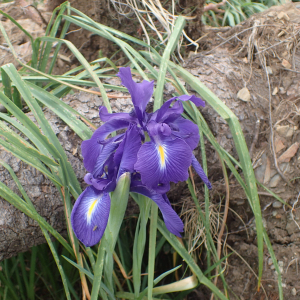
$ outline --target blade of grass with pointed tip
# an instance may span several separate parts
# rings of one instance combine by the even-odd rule
[[[282,300],[284,299],[283,295],[283,291],[281,274],[277,260],[276,256],[273,249],[265,228],[263,228],[263,232],[264,238],[266,244],[272,260],[274,266],[277,273],[277,280],[279,295],[279,299]]]
[[[133,248],[133,277],[134,293],[137,298],[140,292],[141,282],[141,270],[143,259],[145,249],[146,239],[147,221],[148,221],[151,203],[151,200],[144,196],[138,195],[139,199],[139,205],[140,213],[137,224],[135,234]]]
[[[31,131],[31,132],[40,143],[40,148],[42,144],[42,148],[39,149],[43,154],[49,156],[50,152],[54,157],[57,157],[57,152],[56,150],[46,137],[42,134],[40,130],[34,122],[24,113],[11,101],[2,93],[0,91],[0,101],[2,105],[16,117],[18,121],[22,123],[27,129]]]
[[[84,57],[78,50],[71,42],[66,40],[49,37],[41,37],[38,39],[51,42],[57,42],[66,44],[66,45],[79,61],[86,69],[89,73],[91,77],[96,83],[101,93],[104,104],[110,113],[112,112],[106,92],[100,80]]]
[[[91,295],[91,299],[89,300],[97,300],[101,284],[102,278],[103,269],[105,256],[106,249],[103,244],[104,244],[102,239],[99,245],[98,249],[97,258],[95,266],[95,270],[92,289]]]
[[[61,4],[59,8],[58,7],[54,10],[50,21],[47,28],[46,32],[50,31],[49,36],[51,37],[55,37],[59,29],[62,20],[62,16],[64,13],[66,9],[69,4],[65,2],[65,3]],[[50,42],[44,42],[41,47],[38,68],[39,71],[45,72],[47,64],[48,64],[50,53],[52,49],[52,43]],[[51,25],[57,10],[59,10],[58,16],[56,18],[52,26],[53,27],[50,27]]]
[[[24,156],[28,155],[28,159],[33,157],[41,161],[50,167],[53,166],[58,166],[58,164],[52,159],[42,154],[36,149],[33,147],[27,142],[19,135],[12,130],[1,121],[0,122],[0,136],[2,136],[7,143],[14,147],[15,151],[20,153],[24,152]],[[9,149],[13,149],[12,147]]]
[[[170,270],[165,272],[159,276],[154,280],[154,286],[156,285],[163,279],[170,274],[174,272],[179,269],[179,268],[183,266],[181,265],[178,266]],[[142,300],[142,298],[146,295],[148,288],[147,288],[138,296],[137,300]],[[158,290],[153,289],[153,294],[159,294],[159,292],[157,293]],[[198,285],[198,280],[197,283]]]
[[[110,40],[120,46],[122,50],[127,56],[145,80],[149,80],[146,74],[137,63],[136,60],[138,60],[144,64],[150,71],[154,70],[152,66],[132,47],[128,45],[128,44],[117,38],[116,38],[102,27],[102,25],[91,20],[91,23],[97,28],[95,28],[80,21],[79,21],[74,17],[64,16],[64,20],[65,19],[79,26],[106,38],[106,39]],[[79,14],[81,14],[88,18],[87,16],[78,11],[75,11]],[[72,8],[72,10],[76,10],[74,9]]]
[[[34,116],[37,121],[43,132],[48,138],[51,143],[49,148],[51,147],[56,158],[65,163],[67,171],[66,174],[68,175],[69,181],[68,183],[71,189],[72,194],[77,197],[82,191],[76,176],[73,169],[68,161],[66,154],[53,130],[50,125],[40,107],[35,99],[32,95],[27,85],[22,79],[15,68],[11,63],[2,67],[18,89],[20,93],[31,110]]]
[[[28,128],[24,126],[20,123],[14,118],[7,115],[8,114],[0,113],[0,119],[2,119],[11,124],[12,125],[26,136],[36,147],[39,151],[45,155],[49,152],[39,138],[34,134],[33,133],[30,127]]]
[[[43,89],[33,84],[28,82],[27,84],[33,96],[39,101],[45,105],[49,108],[58,116],[83,140],[90,139],[92,135],[92,131],[81,121],[77,117],[82,117],[78,112],[53,95],[47,92]]]
[[[153,290],[153,294],[155,295],[159,294],[163,294],[177,292],[193,289],[197,287],[198,285],[198,280],[196,276],[194,275],[192,276],[191,276],[170,284],[154,288]]]
[[[38,160],[34,157],[25,153],[22,150],[22,148],[17,147],[6,142],[2,139],[0,139],[0,145],[2,145],[5,149],[6,150],[29,165],[30,165],[38,170],[42,173],[46,175],[54,184],[60,184],[59,180],[57,177],[53,176],[53,174],[47,170],[45,166]]]
[[[51,74],[56,63],[60,48],[61,48],[61,43],[57,43],[59,44],[55,47],[55,50],[52,56],[52,61],[51,59],[50,65],[48,69],[48,74]],[[64,39],[67,32],[69,28],[70,24],[67,20],[65,23],[64,21],[63,29],[62,27],[61,32],[59,37],[60,39]]]
[[[103,25],[96,22],[89,18],[81,12],[73,8],[70,9],[83,17],[78,17],[74,16],[70,17],[68,16],[64,16],[65,19],[79,26],[97,34],[106,38],[107,39],[112,41],[121,47],[124,52],[135,66],[141,75],[145,80],[148,80],[147,75],[137,64],[136,61],[137,60],[147,69],[153,74],[157,74],[157,72],[134,48],[120,39],[113,36],[109,27]],[[116,33],[122,38],[122,37],[126,38],[131,36],[126,35],[119,31],[113,31]],[[149,46],[143,42],[141,42],[143,45]]]
[[[58,255],[54,246],[49,235],[45,229],[41,228],[48,244],[50,248],[52,255],[55,261],[61,277],[63,284],[65,292],[65,294],[67,298],[67,300],[71,300],[71,297],[68,285],[66,276],[64,270],[61,265]]]
[[[33,38],[30,33],[21,26],[13,17],[6,13],[1,10],[0,9],[0,14],[4,15],[7,18],[13,23],[22,31],[24,32],[26,36],[30,39],[30,40],[33,45]]]
[[[156,86],[154,102],[154,106],[153,110],[155,111],[161,107],[163,103],[163,93],[165,81],[166,71],[167,73],[168,64],[170,57],[174,50],[182,33],[182,31],[185,25],[185,18],[181,16],[179,16],[176,21],[173,31],[169,39],[166,47],[163,54],[157,79],[157,86]]]
[[[11,81],[9,77],[7,75],[1,67],[1,81],[2,83],[4,88],[3,91],[6,96],[7,97],[11,100],[12,100],[11,85]]]

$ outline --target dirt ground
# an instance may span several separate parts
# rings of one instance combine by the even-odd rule
[[[300,212],[299,208],[300,178],[300,129],[300,115],[299,78],[300,54],[299,47],[300,11],[294,3],[283,6],[274,7],[263,13],[254,16],[239,25],[224,32],[208,31],[208,37],[202,43],[203,51],[187,60],[184,66],[188,69],[218,95],[223,102],[238,116],[251,154],[257,180],[270,190],[259,188],[259,192],[264,224],[270,238],[280,268],[285,299],[300,299],[300,290],[298,268],[300,253]],[[266,248],[263,277],[263,288],[257,293],[257,281],[255,273],[257,269],[257,254],[255,225],[252,213],[244,194],[235,180],[230,178],[230,207],[227,223],[226,243],[228,247],[224,249],[224,254],[233,250],[237,253],[230,256],[225,273],[231,299],[278,299],[277,284],[277,275]],[[222,146],[236,157],[232,138],[227,125],[208,105],[204,111],[204,115],[210,122],[210,126]],[[221,198],[225,194],[224,181],[220,178],[220,167],[216,154],[208,149],[210,179],[213,178],[215,199]],[[273,192],[286,202],[286,206],[273,197],[269,191]]]
[[[192,55],[185,61],[184,67],[203,82],[238,116],[250,151],[257,180],[269,190],[259,188],[259,192],[265,227],[269,236],[280,267],[283,283],[282,283],[285,299],[300,300],[300,289],[298,269],[300,257],[300,211],[299,207],[300,177],[300,98],[299,94],[300,52],[299,48],[300,14],[300,5],[290,3],[284,6],[274,7],[263,13],[254,16],[233,28],[205,29],[207,34],[201,41],[199,54]],[[235,254],[231,255],[226,263],[225,273],[231,299],[278,300],[277,283],[277,275],[267,250],[265,249],[263,280],[261,289],[257,293],[257,255],[255,223],[245,195],[229,172],[230,186],[230,204],[226,232],[223,237],[226,242],[222,254],[228,254],[234,249]],[[218,156],[207,142],[207,149],[209,176],[213,184],[212,197],[215,201],[212,205],[212,218],[214,213],[222,215],[224,210],[224,197],[226,190]],[[97,56],[100,49],[105,53],[111,53],[115,51],[114,45],[105,42],[83,31],[69,36],[90,62]],[[219,117],[208,104],[203,114],[220,144],[232,155],[237,158],[231,133],[225,121]],[[3,24],[13,41],[19,55],[25,61],[30,57],[29,40],[3,17]],[[32,21],[32,17],[27,15],[16,7],[7,6],[7,10],[32,34],[37,36],[45,33],[45,24]],[[12,56],[7,49],[2,37],[0,37],[0,65],[13,61]],[[183,185],[172,194],[185,200],[181,207],[187,210],[193,207]],[[67,52],[62,52],[56,71],[63,72],[73,66],[76,62],[64,58]],[[95,12],[95,7],[86,5],[84,9],[98,22],[106,13],[100,4]],[[132,34],[132,27],[124,28],[117,19],[111,18],[107,24]],[[201,288],[195,299],[210,299],[202,293]],[[278,195],[286,204],[284,205],[273,197],[270,191]],[[43,13],[44,19],[51,17],[46,8]],[[166,85],[166,95],[172,93],[172,87]],[[190,32],[200,36],[200,31],[196,34],[193,27],[189,27]],[[183,212],[183,218],[190,218]],[[199,199],[203,201],[200,190]],[[190,232],[188,227],[185,232]]]

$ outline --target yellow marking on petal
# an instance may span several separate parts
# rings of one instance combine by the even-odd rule
[[[158,148],[159,152],[162,166],[165,166],[165,156],[163,147],[162,147],[160,144]]]
[[[96,204],[98,200],[97,198],[95,201],[94,199],[94,201],[90,207],[87,214],[87,215],[89,219],[93,211],[94,207]]]
[[[93,231],[94,231],[98,228],[97,224],[95,227],[94,225]]]

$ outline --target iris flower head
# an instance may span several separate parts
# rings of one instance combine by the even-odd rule
[[[144,81],[137,84],[132,78],[130,68],[121,68],[118,74],[123,84],[128,90],[131,96],[134,109],[129,113],[109,113],[105,107],[100,107],[99,115],[104,124],[95,131],[90,139],[82,142],[81,146],[84,166],[88,172],[84,179],[89,186],[79,197],[74,206],[71,217],[72,226],[76,236],[85,246],[92,246],[99,242],[106,228],[110,210],[110,192],[114,191],[119,180],[124,173],[131,173],[130,191],[144,195],[152,199],[158,206],[162,214],[166,226],[170,232],[178,236],[183,230],[183,224],[181,220],[173,209],[166,194],[170,187],[170,183],[188,180],[188,168],[192,165],[195,170],[207,186],[212,187],[200,164],[192,153],[199,143],[199,130],[197,125],[181,116],[183,112],[183,102],[189,100],[197,106],[204,106],[205,102],[193,95],[184,95],[172,98],[165,102],[160,109],[152,113],[146,113],[146,107],[153,94],[154,82]],[[111,134],[122,129],[127,131],[116,135]]]

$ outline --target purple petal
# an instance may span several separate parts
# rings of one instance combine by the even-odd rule
[[[195,170],[205,184],[207,185],[208,189],[212,189],[212,186],[200,164],[193,154],[192,157],[192,165]]]
[[[88,173],[84,176],[84,180],[88,185],[92,185],[92,183],[93,175],[90,173]]]
[[[147,197],[152,199],[158,206],[161,212],[166,226],[169,231],[173,234],[179,237],[181,237],[180,232],[184,232],[183,231],[184,226],[183,223],[177,214],[173,209],[169,201],[169,200],[165,194],[162,195],[149,190],[144,186],[140,185],[140,186],[137,185],[130,188],[131,192],[133,192],[141,194]]]
[[[126,131],[125,136],[120,146],[116,151],[114,158],[115,164],[119,166],[119,170],[117,178],[119,178],[124,172],[128,172],[132,173],[134,170],[134,164],[136,163],[137,159],[137,154],[141,146],[141,138],[140,133],[136,125],[132,124],[128,130]]]
[[[84,160],[83,159],[84,166],[88,172],[92,172],[96,163],[98,157],[104,145],[99,144],[98,142],[103,140],[111,133],[117,130],[125,128],[129,126],[129,120],[122,120],[114,119],[104,124],[95,131],[90,139],[82,142],[81,147],[82,153]]]
[[[142,183],[152,189],[156,189],[157,185],[162,183],[184,181],[188,179],[188,168],[191,164],[192,156],[192,150],[183,140],[179,139],[170,140],[169,138],[155,143],[153,142],[147,142],[142,145],[138,153],[138,159],[134,167],[137,172],[140,172]]]
[[[160,109],[157,110],[156,118],[156,122],[159,122],[163,120],[163,118],[167,112],[168,111],[170,110],[170,106],[171,104],[174,100],[174,98],[172,98],[168,100],[164,103],[163,104]],[[180,114],[183,112],[183,108],[182,106],[182,110]],[[176,103],[173,105],[174,106]],[[171,109],[172,111],[172,108]]]
[[[176,101],[173,106],[167,110],[163,117],[163,122],[168,123],[172,122],[178,118],[179,117],[180,117],[183,112],[183,105],[181,101]]]
[[[126,67],[126,68],[123,67],[119,69],[119,73],[117,74],[121,79],[122,83],[128,90],[131,95],[133,104],[135,108],[137,116],[140,121],[140,123],[142,123],[143,117],[147,104],[151,98],[151,97],[153,93],[154,81],[150,82],[145,80],[141,83],[136,83],[132,78],[130,67]]]
[[[182,95],[180,96],[176,96],[166,101],[157,112],[156,119],[157,122],[160,122],[164,120],[172,114],[181,114],[183,111],[183,107],[178,104],[175,103],[171,109],[169,108],[173,100],[187,101],[189,100],[192,102],[197,106],[205,106],[205,102],[201,99],[193,95]]]
[[[114,177],[109,179],[105,178],[96,179],[94,178],[92,179],[92,183],[93,187],[99,190],[106,192],[106,193],[114,191],[116,187],[116,177]]]
[[[113,153],[118,147],[120,144],[120,142],[116,141],[121,135],[113,138],[112,138],[110,142],[104,145],[100,152],[94,167],[93,171],[93,175],[95,178],[101,176],[104,170],[104,167],[106,162]]]
[[[180,116],[175,120],[171,123],[169,125],[171,126],[172,130],[172,134],[183,139],[189,145],[192,150],[194,150],[198,145],[200,137],[199,134],[199,129],[197,125],[191,121],[184,118]]]
[[[137,119],[136,118],[134,115],[135,114],[127,113],[122,113],[124,112],[118,113],[108,113],[107,108],[103,106],[102,105],[99,109],[99,113],[100,119],[104,122],[110,121],[114,119],[122,120],[126,120],[131,122]]]
[[[199,98],[194,95],[180,95],[182,96],[173,97],[173,99],[177,99],[183,101],[188,101],[188,100],[194,103],[197,107],[200,106],[205,107],[205,101],[204,101],[200,98]]]
[[[150,121],[147,125],[147,129],[150,135],[152,136],[159,135],[170,136],[171,134],[171,129],[168,124],[162,123],[158,123],[154,121]]]
[[[104,193],[95,189],[94,187],[90,186],[79,196],[73,208],[71,216],[71,221],[74,232],[76,236],[86,247],[90,247],[98,243],[103,235],[106,227],[109,215],[110,207],[110,198],[108,193]]]

